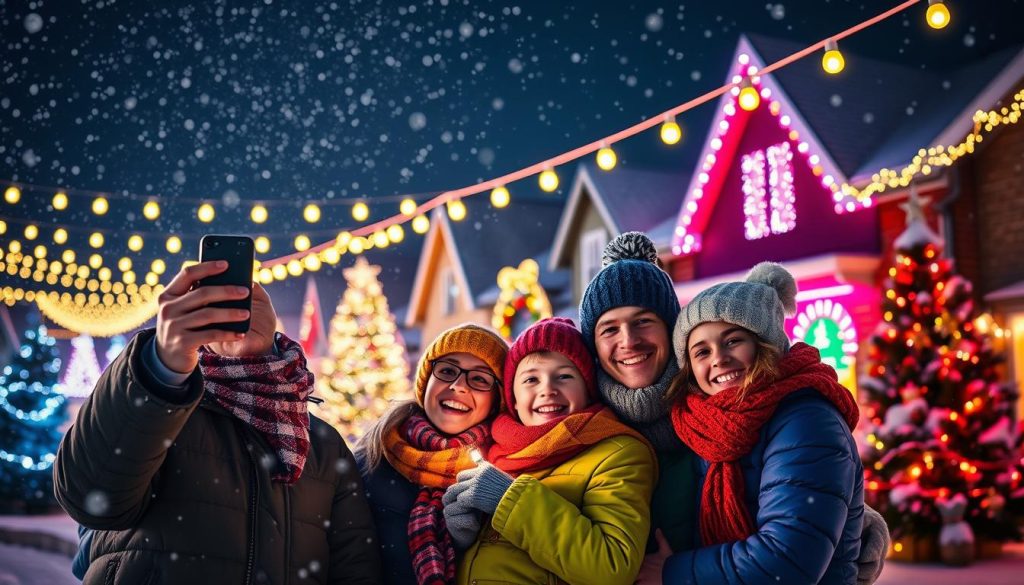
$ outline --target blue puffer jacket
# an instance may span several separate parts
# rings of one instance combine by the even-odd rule
[[[663,583],[672,585],[681,584],[855,584],[864,510],[863,469],[853,437],[838,410],[814,389],[796,391],[780,404],[773,417],[761,430],[759,443],[740,462],[744,473],[746,504],[757,524],[757,532],[743,541],[706,547],[673,555],[667,561],[663,570]],[[708,467],[707,461],[697,458],[700,494]]]
[[[410,514],[420,488],[398,473],[386,460],[381,462],[372,473],[366,473],[366,463],[357,455],[357,460],[367,493],[370,507],[377,530],[381,549],[383,584],[388,585],[417,585],[408,544],[408,526]]]

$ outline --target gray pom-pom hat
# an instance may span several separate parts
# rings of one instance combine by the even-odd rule
[[[673,333],[673,345],[680,367],[685,362],[689,334],[700,324],[720,321],[744,327],[777,348],[784,354],[789,350],[790,342],[784,328],[785,317],[795,315],[797,286],[794,278],[781,264],[770,262],[761,262],[748,273],[745,281],[721,283],[710,287],[697,294],[680,312]]]

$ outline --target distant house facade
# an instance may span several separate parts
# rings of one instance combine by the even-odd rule
[[[437,208],[430,216],[431,224],[423,245],[404,322],[405,327],[419,329],[422,344],[428,344],[439,333],[458,324],[469,322],[492,327],[492,316],[499,297],[497,274],[505,266],[517,267],[524,259],[531,258],[540,261],[546,258],[563,204],[562,200],[555,198],[530,201],[516,200],[505,209],[494,209],[484,197],[464,200],[468,210],[466,219],[458,222],[451,220],[443,210]],[[546,289],[553,305],[563,304],[568,282],[567,271],[541,272],[540,284]]]
[[[858,198],[840,188],[844,183],[863,189],[882,168],[901,169],[924,147],[955,144],[971,130],[973,111],[1009,104],[1024,84],[1024,58],[1019,50],[1007,50],[956,72],[931,73],[859,58],[840,77],[827,77],[810,58],[753,81],[762,102],[753,112],[742,111],[731,93],[721,97],[698,159],[677,174],[618,168],[608,173],[584,164],[579,168],[553,245],[549,268],[570,270],[574,301],[578,301],[593,269],[597,243],[629,230],[645,231],[655,242],[682,304],[715,282],[741,279],[750,267],[762,260],[780,261],[796,276],[800,290],[797,315],[787,323],[790,337],[816,344],[850,389],[856,390],[857,361],[864,343],[880,320],[881,282],[891,260],[892,242],[906,225],[903,204],[912,186],[899,184],[869,198]],[[912,188],[933,202],[926,215],[933,229],[944,238],[960,272],[977,283],[977,296],[1013,334],[1010,354],[1011,372],[1024,387],[1024,196],[1024,128],[1016,125],[1005,128],[971,157],[915,181]],[[800,48],[791,43],[760,37],[740,38],[729,81],[735,81]]]

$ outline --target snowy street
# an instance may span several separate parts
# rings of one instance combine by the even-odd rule
[[[74,584],[79,582],[70,572],[70,559],[63,555],[41,551],[26,547],[0,544],[0,585],[57,585]]]

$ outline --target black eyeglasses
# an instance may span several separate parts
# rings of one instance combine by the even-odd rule
[[[472,389],[478,391],[490,391],[497,385],[497,379],[490,371],[464,369],[451,362],[442,360],[436,360],[431,363],[431,371],[432,375],[442,382],[453,383],[457,380],[464,374],[466,375],[466,383]]]

